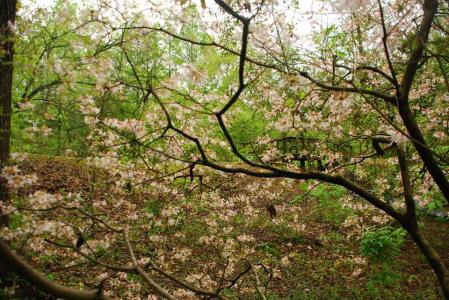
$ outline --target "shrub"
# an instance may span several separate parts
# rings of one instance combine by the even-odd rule
[[[403,243],[405,239],[406,233],[405,229],[400,228],[396,229],[389,226],[386,226],[364,233],[361,242],[361,251],[363,255],[371,257],[375,259],[382,260],[387,260],[394,257],[398,254]]]

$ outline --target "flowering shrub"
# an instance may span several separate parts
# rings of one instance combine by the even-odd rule
[[[309,35],[301,32],[304,8],[295,1],[217,1],[215,6],[193,4],[189,1],[152,3],[146,7],[103,0],[94,5],[59,2],[51,9],[22,8],[16,26],[6,22],[6,29],[17,34],[14,81],[12,146],[26,152],[60,155],[66,153],[83,163],[73,173],[82,173],[88,184],[77,190],[59,178],[50,186],[40,185],[38,176],[23,173],[13,162],[2,161],[2,188],[16,196],[1,203],[2,214],[16,220],[16,225],[1,229],[3,240],[37,260],[50,257],[68,269],[87,264],[93,269],[83,285],[97,287],[109,297],[185,298],[200,297],[265,297],[269,283],[284,278],[288,266],[297,268],[300,250],[309,251],[325,242],[325,238],[312,236],[315,226],[301,220],[301,205],[314,197],[319,203],[314,217],[334,228],[340,228],[344,239],[357,238],[374,224],[381,226],[395,220],[412,237],[433,268],[445,295],[449,297],[449,270],[418,225],[417,207],[432,207],[434,197],[449,202],[447,143],[448,129],[447,20],[447,5],[436,0],[358,1],[321,1],[316,10],[323,15],[336,12],[339,20],[311,20]],[[365,254],[385,257],[399,250],[404,233],[384,228],[363,235],[362,250]],[[363,275],[363,264],[341,257],[342,265],[350,268],[354,278]],[[299,196],[288,200],[282,195],[283,188]],[[259,178],[252,183],[247,176]],[[68,281],[61,273],[60,282]],[[322,29],[326,21],[333,23]]]

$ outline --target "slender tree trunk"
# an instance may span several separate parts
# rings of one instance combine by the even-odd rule
[[[14,29],[16,9],[16,0],[0,0],[0,167],[3,167],[7,163],[10,152],[10,139],[11,117],[12,80],[13,68],[13,47]],[[0,178],[0,200],[3,204],[9,200],[9,195],[7,186],[5,180]],[[0,213],[0,226],[8,226],[8,219],[6,213],[2,211]]]
[[[449,271],[442,259],[439,255],[427,240],[419,231],[418,229],[411,227],[413,228],[406,228],[423,255],[425,256],[432,268],[436,274],[440,285],[444,295],[446,299],[449,299]]]
[[[420,129],[409,104],[409,94],[419,67],[419,63],[423,56],[428,40],[433,21],[438,10],[438,0],[425,0],[423,4],[423,16],[420,27],[416,35],[415,40],[416,45],[410,56],[404,72],[398,95],[398,110],[410,136],[414,139],[413,143],[424,164],[437,185],[449,204],[449,182],[441,167],[439,166],[432,153],[428,150],[428,146]]]
[[[444,173],[436,161],[433,155],[426,147],[428,147],[419,127],[408,104],[408,100],[404,100],[403,102],[399,104],[399,112],[402,118],[410,136],[414,138],[419,143],[412,141],[425,166],[427,169],[447,201],[449,204],[449,182]]]

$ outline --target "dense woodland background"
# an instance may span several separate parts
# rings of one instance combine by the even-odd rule
[[[2,0],[0,4],[0,212],[0,299],[444,299],[449,299],[449,181],[449,2],[441,0],[222,1],[174,1],[134,3],[130,1],[57,1],[53,4]]]

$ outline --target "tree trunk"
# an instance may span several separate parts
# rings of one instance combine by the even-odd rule
[[[413,239],[416,244],[419,248],[421,252],[426,258],[437,276],[440,285],[444,295],[446,299],[449,299],[449,271],[442,259],[429,242],[424,237],[415,226],[404,226]]]
[[[399,104],[399,112],[402,118],[410,136],[414,139],[413,143],[424,164],[427,169],[442,193],[448,203],[449,203],[449,182],[446,176],[441,168],[440,168],[433,155],[428,149],[428,147],[419,127],[407,102],[403,100],[403,102]]]
[[[0,166],[1,168],[7,163],[10,152],[10,139],[11,117],[12,81],[13,67],[13,47],[14,29],[16,9],[16,0],[1,0],[0,3]],[[0,179],[0,200],[3,204],[9,200],[8,188],[4,179]],[[0,226],[8,226],[8,219],[5,211],[0,211]]]
[[[399,113],[409,134],[414,140],[412,141],[425,166],[436,183],[449,204],[449,182],[445,174],[442,169],[438,164],[428,147],[409,104],[409,94],[415,78],[416,73],[419,68],[419,63],[423,57],[424,50],[425,51],[433,21],[438,10],[438,0],[425,0],[423,4],[423,16],[419,30],[416,35],[415,40],[416,45],[411,53],[403,75],[398,95],[398,107]]]

